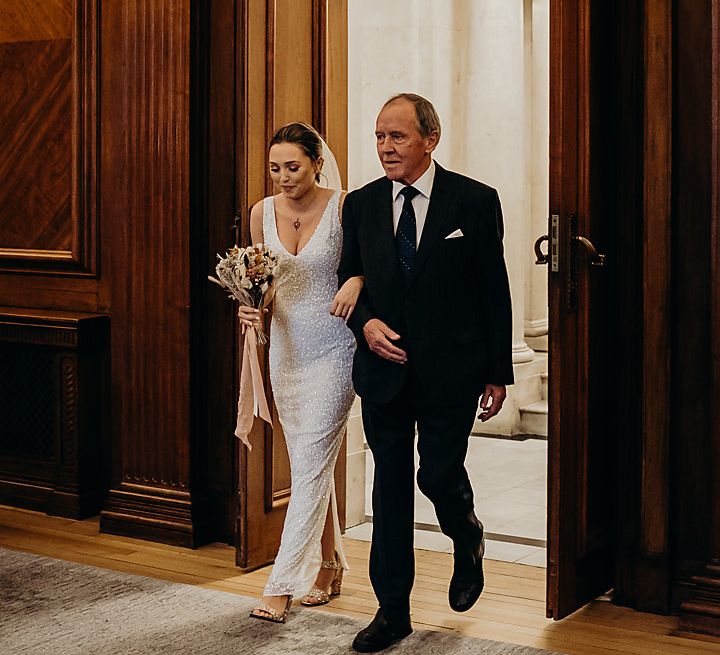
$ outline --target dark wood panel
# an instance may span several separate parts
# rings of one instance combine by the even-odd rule
[[[67,38],[71,36],[73,17],[73,4],[71,0],[45,0],[41,2],[24,0],[0,0],[0,43],[7,43],[17,41],[49,40]]]
[[[711,221],[710,190],[717,181],[711,178],[711,37],[710,0],[676,3],[674,15],[675,48],[673,146],[673,264],[672,297],[674,316],[672,340],[673,364],[672,390],[673,406],[671,417],[673,470],[671,483],[674,489],[673,510],[675,519],[674,548],[676,555],[676,580],[687,582],[707,560],[712,500],[709,494],[712,467],[718,465],[709,458],[711,428],[711,358],[710,288],[711,282],[710,253]]]
[[[232,405],[220,407],[221,415],[210,420],[208,410],[214,385],[228,383],[231,359],[221,360],[223,341],[209,342],[210,334],[221,336],[220,317],[208,318],[208,248],[221,249],[216,228],[209,243],[208,211],[215,206],[220,211],[233,187],[221,193],[217,206],[209,194],[218,188],[210,183],[208,163],[210,105],[216,111],[216,98],[209,106],[207,93],[227,93],[227,88],[208,81],[208,12],[205,4],[191,2],[135,0],[104,5],[101,20],[102,53],[100,98],[102,107],[100,208],[103,218],[103,238],[112,243],[109,265],[112,316],[114,484],[101,517],[102,530],[191,546],[216,538],[219,510],[215,500],[231,482],[226,479],[215,486],[215,494],[208,489],[210,474],[219,464],[208,465],[208,429],[217,429],[211,444],[233,439],[226,421]],[[216,226],[232,219],[219,213],[211,218]],[[218,397],[228,400],[229,389],[221,389]],[[208,378],[214,370],[221,370],[218,380]],[[219,113],[220,130],[228,127]],[[211,73],[223,76],[222,68]]]
[[[28,308],[41,307],[51,309],[70,309],[82,312],[96,312],[107,313],[109,309],[106,278],[82,277],[74,277],[55,275],[30,274],[19,272],[0,272],[0,301],[3,305]],[[102,247],[109,247],[108,243]]]
[[[72,42],[66,40],[20,42],[0,44],[0,85],[3,89],[3,101],[0,105],[0,141],[5,145],[0,151],[0,177],[3,181],[0,191],[0,245],[5,249],[67,251],[69,257],[72,244],[71,203],[72,124],[71,69]]]
[[[619,99],[616,145],[619,163],[616,178],[618,205],[617,242],[619,277],[617,287],[623,310],[617,317],[614,333],[623,335],[617,346],[618,376],[624,388],[636,391],[618,400],[617,415],[624,417],[617,427],[621,435],[617,445],[619,511],[617,521],[618,537],[615,602],[647,611],[669,612],[670,544],[669,468],[670,330],[672,307],[668,296],[672,264],[670,249],[672,98],[672,18],[669,0],[656,0],[644,3],[627,3],[618,8],[618,60],[615,68],[618,90],[613,96]]]
[[[713,409],[711,458],[714,463],[712,485],[710,493],[714,501],[711,524],[711,558],[716,561],[720,561],[720,0],[712,0],[711,16],[712,34],[711,60],[712,64],[711,101],[711,212],[711,269],[712,389],[712,405]]]
[[[624,403],[623,392],[613,393],[628,384],[627,372],[637,370],[637,342],[624,342],[637,314],[641,272],[641,241],[622,239],[638,221],[637,206],[620,203],[619,168],[623,167],[625,139],[617,131],[631,103],[618,93],[618,68],[628,66],[642,42],[634,44],[631,52],[618,51],[619,29],[617,5],[592,1],[551,3],[550,211],[557,219],[559,267],[549,275],[550,355],[549,437],[548,616],[560,619],[614,585],[618,518],[625,511],[624,500],[615,495],[611,481],[619,482],[617,456],[627,424],[638,426],[639,405]],[[593,266],[576,237],[588,238],[605,257],[603,266]],[[623,334],[622,344],[611,335]]]
[[[100,206],[105,226],[104,235],[113,245],[109,263],[112,312],[111,350],[113,363],[112,418],[116,485],[111,490],[101,521],[102,530],[160,538],[164,533],[169,541],[193,544],[189,484],[190,371],[189,312],[189,203],[188,170],[189,158],[189,18],[188,3],[134,1],[106,5],[101,18],[102,57],[100,98],[103,109],[100,159],[102,168]]]
[[[681,629],[720,636],[720,1],[710,0],[677,10],[683,25],[680,47],[682,72],[689,78],[679,83],[682,91],[693,93],[700,106],[695,108],[689,102],[681,104],[684,118],[698,121],[684,136],[681,148],[698,148],[697,157],[684,149],[682,163],[694,165],[685,178],[684,194],[698,193],[702,196],[700,209],[707,211],[708,226],[703,215],[700,234],[708,237],[709,276],[707,289],[709,304],[709,337],[707,365],[698,371],[702,381],[708,384],[708,405],[701,406],[708,414],[702,418],[709,421],[709,432],[691,436],[694,445],[702,440],[702,450],[688,450],[685,437],[677,448],[682,451],[683,473],[693,465],[703,474],[699,484],[679,479],[681,495],[678,499],[681,513],[681,529],[688,527],[692,530],[691,537],[698,535],[701,521],[704,527],[699,540],[690,543],[688,538],[679,539],[679,598],[684,600],[681,605]],[[688,581],[686,576],[703,556],[706,564]],[[699,494],[699,500],[692,498],[689,508],[686,503],[692,493]],[[699,43],[690,39],[691,34],[701,35]],[[704,261],[694,265],[704,271]],[[694,180],[689,176],[699,172],[699,179]],[[698,486],[703,483],[709,484],[704,490]],[[703,143],[692,143],[697,138]]]
[[[234,36],[236,9],[234,0],[215,0],[203,21],[198,20],[196,28],[198,48],[205,55],[197,57],[196,89],[193,94],[199,105],[196,113],[199,123],[197,147],[192,151],[206,153],[201,157],[193,157],[197,165],[191,177],[203,179],[202,192],[198,194],[197,215],[206,217],[206,221],[195,221],[194,246],[198,248],[198,271],[192,275],[197,284],[196,301],[207,308],[193,314],[202,322],[195,329],[201,335],[195,366],[206,375],[207,383],[198,385],[197,392],[207,398],[204,425],[198,426],[198,433],[204,433],[202,457],[207,461],[206,475],[209,489],[214,499],[217,522],[216,539],[234,543],[236,523],[237,461],[238,441],[234,435],[236,396],[235,363],[237,342],[234,305],[219,288],[208,283],[205,276],[214,270],[218,253],[222,254],[234,241],[234,218],[237,205],[236,182],[239,168],[236,160],[235,141],[228,136],[235,133],[236,43]]]
[[[643,175],[644,179],[643,312],[643,457],[641,530],[643,552],[664,562],[668,553],[669,511],[667,482],[669,474],[669,415],[667,409],[671,406],[670,387],[670,288],[671,266],[672,100],[672,10],[670,0],[655,0],[646,3],[644,29],[644,55],[645,67]],[[656,590],[656,605],[650,609],[668,611],[667,594],[668,574],[666,564]],[[659,595],[665,596],[661,603]]]
[[[618,290],[623,309],[614,331],[623,336],[617,345],[618,377],[624,388],[636,391],[618,400],[617,415],[623,417],[618,426],[619,503],[615,602],[642,610],[667,613],[670,607],[670,554],[669,423],[671,359],[670,344],[672,309],[669,295],[672,266],[670,233],[671,225],[672,53],[672,14],[669,0],[655,0],[644,3],[626,3],[618,8],[618,60],[615,68],[621,105],[616,110],[618,121],[617,143],[619,164],[617,169],[618,213],[617,233],[619,276]],[[627,280],[639,280],[638,284],[628,284]]]
[[[113,321],[112,334],[116,439],[123,444],[122,475],[124,480],[186,488],[189,482],[188,432],[190,423],[189,258],[189,3],[136,1],[109,4],[103,11],[101,30],[103,46],[101,100],[103,106],[101,208],[106,225],[105,236],[113,245],[109,263]]]
[[[0,86],[3,90],[3,102],[0,106],[0,138],[5,146],[0,153],[0,174],[4,182],[0,194],[0,268],[26,273],[96,276],[97,271],[96,152],[97,0],[70,0],[42,3],[19,0],[10,8],[6,2],[0,10],[0,60]],[[10,302],[9,298],[1,297],[0,302]]]

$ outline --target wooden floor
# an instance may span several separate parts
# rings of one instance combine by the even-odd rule
[[[416,555],[417,576],[412,601],[412,617],[415,627],[455,631],[461,634],[538,647],[570,654],[610,654],[625,653],[651,655],[720,653],[720,640],[693,639],[677,634],[677,619],[635,612],[606,602],[594,602],[563,621],[553,622],[545,619],[545,569],[494,561],[486,562],[486,589],[476,607],[463,615],[451,612],[445,599],[452,564],[451,555],[417,550]],[[269,568],[242,575],[234,566],[234,550],[227,545],[215,544],[192,550],[121,537],[99,534],[97,519],[76,521],[46,516],[42,514],[0,506],[0,546],[105,568],[249,596],[258,596],[262,591]],[[347,539],[345,545],[352,571],[346,573],[342,596],[332,601],[324,610],[368,620],[374,614],[376,603],[367,575],[369,544]]]

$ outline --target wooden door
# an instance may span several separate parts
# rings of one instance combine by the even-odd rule
[[[607,192],[613,155],[608,145],[608,123],[603,96],[607,86],[605,49],[610,47],[605,32],[608,28],[608,12],[594,0],[556,0],[551,3],[550,139],[549,312],[550,319],[549,468],[547,615],[558,620],[613,586],[613,486],[614,437],[612,404],[613,380],[608,362],[614,355],[611,327],[613,278],[616,272],[606,218],[612,210]]]
[[[651,0],[641,3],[608,3],[601,0],[555,0],[551,2],[550,197],[549,309],[550,321],[548,615],[559,620],[589,600],[612,589],[615,602],[653,611],[668,611],[670,423],[670,408],[674,400],[671,385],[670,350],[672,330],[671,250],[673,115],[673,3],[669,0]]]
[[[291,121],[303,121],[313,124],[324,137],[335,154],[342,177],[346,179],[347,153],[347,0],[247,0],[238,4],[239,72],[236,123],[238,157],[242,169],[237,177],[240,221],[238,241],[244,245],[250,242],[248,215],[253,204],[272,192],[267,166],[267,143],[277,128]],[[272,427],[257,418],[250,438],[253,444],[252,452],[239,448],[237,544],[236,564],[248,570],[272,562],[276,554],[290,493],[290,469],[281,429],[274,409]],[[335,472],[341,522],[344,515],[344,447]],[[267,396],[271,399],[266,356],[262,354]]]

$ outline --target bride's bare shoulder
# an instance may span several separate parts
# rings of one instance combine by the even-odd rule
[[[250,234],[252,243],[259,243],[264,241],[263,228],[263,200],[256,202],[253,206],[250,213]]]

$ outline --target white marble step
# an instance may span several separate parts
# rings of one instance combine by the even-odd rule
[[[502,409],[497,416],[486,422],[476,421],[472,431],[475,434],[515,435],[524,433],[520,426],[520,408],[543,399],[541,385],[542,385],[541,374],[547,371],[547,354],[537,352],[532,361],[514,365],[515,384],[508,386],[508,394]]]
[[[523,434],[532,434],[536,435],[547,436],[548,403],[546,399],[534,402],[525,405],[520,408],[520,432]]]
[[[535,336],[536,337],[526,335],[525,340],[528,346],[533,349],[536,353],[541,352],[547,353],[548,349],[548,337],[546,333],[545,335]]]

